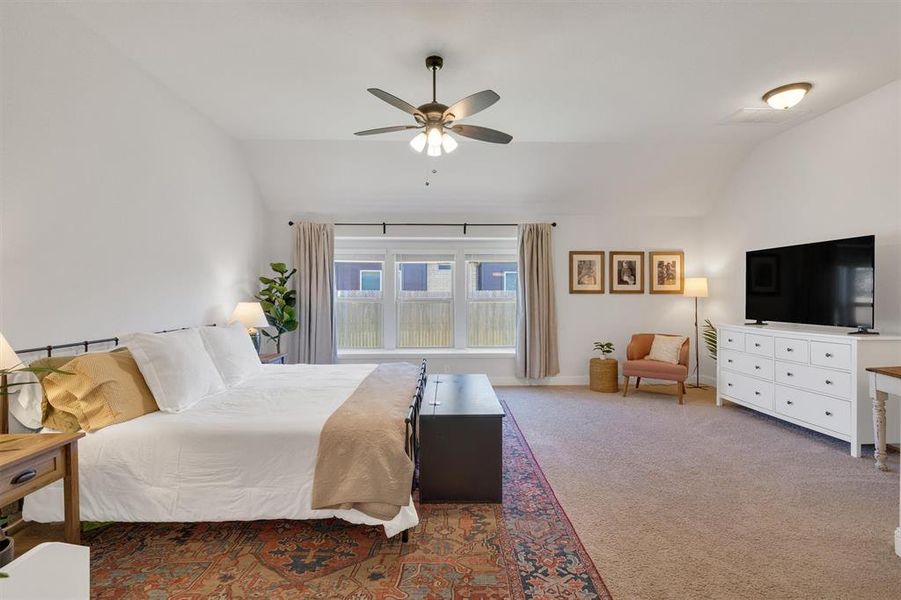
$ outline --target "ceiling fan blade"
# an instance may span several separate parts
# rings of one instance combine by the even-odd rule
[[[445,111],[444,116],[446,117],[451,114],[455,120],[467,117],[477,113],[489,107],[498,101],[500,97],[497,93],[492,90],[483,90],[483,91],[473,94],[457,102],[451,106]]]
[[[425,117],[417,108],[389,93],[377,88],[368,88],[368,91],[380,99],[403,111],[415,116],[417,115]]]
[[[360,136],[380,134],[400,131],[412,129],[418,129],[422,126],[411,125],[406,126],[395,126],[378,128],[355,132],[355,135]]]
[[[497,130],[473,125],[463,124],[455,124],[449,129],[454,133],[466,137],[481,141],[494,143],[505,144],[509,143],[513,139],[510,135]]]

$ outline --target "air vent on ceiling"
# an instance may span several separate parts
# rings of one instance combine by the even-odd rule
[[[800,111],[796,109],[788,110],[775,110],[771,108],[742,108],[720,121],[720,124],[730,125],[733,124],[782,124],[794,121],[805,115],[807,111]]]

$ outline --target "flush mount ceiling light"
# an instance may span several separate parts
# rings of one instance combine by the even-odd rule
[[[781,86],[773,89],[764,94],[762,98],[772,109],[783,110],[791,108],[798,104],[806,95],[812,87],[812,84],[807,82],[799,82]]]
[[[448,107],[438,102],[436,98],[436,73],[443,67],[443,59],[439,56],[429,56],[426,60],[426,66],[432,73],[433,98],[431,102],[416,107],[382,90],[375,88],[367,89],[373,95],[413,116],[417,124],[412,125],[385,127],[356,132],[358,136],[372,135],[414,129],[420,130],[409,143],[415,152],[422,152],[427,146],[427,154],[434,157],[441,156],[443,148],[444,153],[454,152],[458,145],[457,141],[449,134],[452,133],[484,142],[507,144],[512,140],[512,136],[496,130],[478,126],[454,123],[455,121],[475,114],[491,106],[501,98],[493,90],[485,90],[469,96]]]

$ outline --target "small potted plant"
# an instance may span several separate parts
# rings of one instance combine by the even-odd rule
[[[602,353],[601,360],[606,360],[608,355],[612,354],[614,352],[615,348],[613,343],[609,341],[602,342],[597,340],[594,344],[594,351],[598,351]]]
[[[614,352],[615,348],[613,342],[607,341],[598,341],[594,343],[594,351],[602,353],[600,357],[595,357],[590,360],[589,371],[589,386],[592,391],[605,392],[614,392],[618,391],[618,365],[616,360],[608,357]]]

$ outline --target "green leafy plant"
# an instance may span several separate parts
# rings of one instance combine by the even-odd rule
[[[603,357],[604,358],[613,353],[615,349],[613,342],[605,341],[607,342],[595,341],[594,344],[594,351],[598,351],[602,353]]]
[[[298,271],[293,268],[289,272],[287,266],[283,263],[271,263],[270,267],[275,273],[274,277],[260,276],[259,281],[264,286],[256,297],[260,302],[264,312],[271,327],[275,329],[275,333],[263,330],[262,335],[275,341],[277,352],[281,352],[280,344],[282,335],[296,330],[298,326],[298,322],[295,308],[296,304],[296,290],[289,289],[288,284],[289,280]]]
[[[703,326],[703,331],[702,335],[709,355],[713,360],[717,360],[717,332],[716,328],[709,319],[706,319]]]

